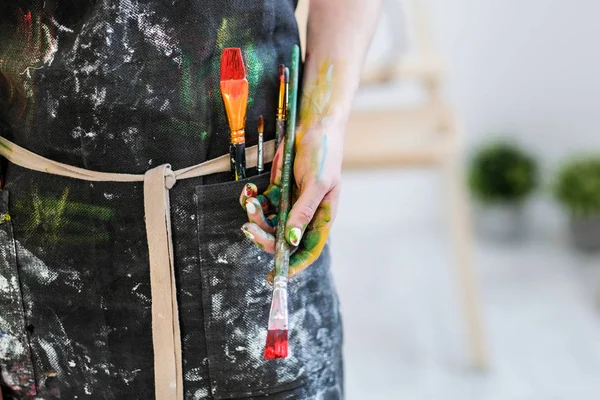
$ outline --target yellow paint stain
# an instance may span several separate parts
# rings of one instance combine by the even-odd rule
[[[11,217],[10,214],[6,213],[2,213],[4,214],[0,214],[0,224],[6,222],[11,221]]]

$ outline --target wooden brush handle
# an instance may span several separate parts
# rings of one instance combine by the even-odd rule
[[[292,52],[292,60],[290,74],[290,90],[288,102],[289,108],[284,146],[282,165],[280,206],[279,213],[279,219],[276,234],[275,259],[275,277],[279,276],[287,278],[289,268],[290,246],[285,238],[285,229],[288,217],[292,204],[292,185],[294,184],[293,173],[295,138],[298,85],[300,54],[299,47],[295,45]]]

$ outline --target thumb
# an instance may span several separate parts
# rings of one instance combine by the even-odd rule
[[[324,197],[325,193],[319,188],[317,184],[308,184],[302,191],[298,199],[291,209],[286,225],[285,232],[286,241],[293,246],[298,246],[303,236],[307,226],[312,220],[317,209]]]

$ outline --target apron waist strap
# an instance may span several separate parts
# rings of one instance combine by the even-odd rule
[[[13,163],[26,168],[42,172],[90,181],[134,182],[144,181],[144,207],[149,256],[152,309],[152,330],[154,357],[155,396],[157,400],[168,399],[183,400],[182,352],[174,266],[174,259],[170,215],[169,191],[178,179],[192,178],[230,170],[230,158],[229,154],[195,165],[174,171],[169,164],[163,164],[150,169],[144,174],[129,174],[102,172],[85,169],[51,160],[28,150],[0,136],[0,154]],[[264,142],[264,163],[273,161],[275,149],[275,141]],[[257,166],[257,146],[246,148],[246,158],[248,167]]]

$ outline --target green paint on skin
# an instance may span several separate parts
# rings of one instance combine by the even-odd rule
[[[281,189],[279,186],[275,185],[270,185],[264,193],[264,195],[272,207],[276,210],[278,210],[281,196]]]
[[[0,142],[0,146],[6,149],[11,152],[13,152],[13,149],[5,143],[1,141]]]
[[[254,240],[254,236],[245,228],[242,228],[242,230],[246,237],[251,240]]]

